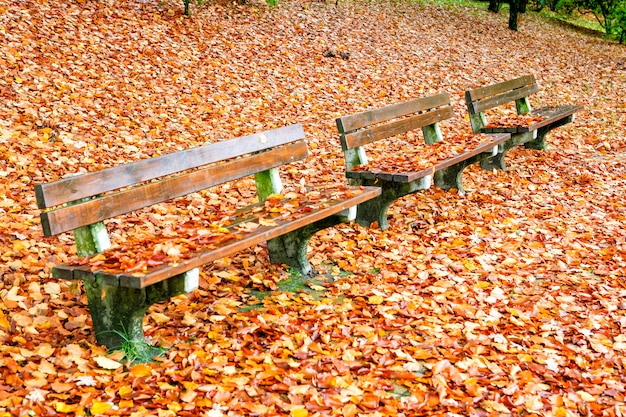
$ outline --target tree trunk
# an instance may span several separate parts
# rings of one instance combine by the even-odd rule
[[[517,31],[518,29],[518,14],[520,3],[521,0],[510,0],[510,5],[509,24],[508,26],[510,30],[512,30]]]
[[[488,10],[495,13],[499,13],[500,8],[501,4],[500,0],[489,0],[489,3]]]

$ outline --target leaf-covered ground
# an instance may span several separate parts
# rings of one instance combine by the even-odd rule
[[[53,414],[159,416],[458,416],[533,415],[554,416],[626,416],[626,229],[626,48],[526,15],[521,17],[519,34],[506,29],[506,16],[458,4],[424,5],[395,2],[282,2],[278,8],[213,4],[194,10],[191,19],[181,16],[182,4],[142,0],[128,2],[0,0],[0,275],[0,416]],[[307,133],[312,157],[284,174],[290,181],[345,183],[343,162],[334,120],[338,116],[447,90],[454,101],[456,117],[443,126],[448,135],[469,129],[463,98],[464,89],[535,73],[543,90],[531,99],[531,104],[584,104],[573,123],[548,135],[548,151],[514,150],[508,154],[509,171],[466,170],[466,195],[434,189],[405,198],[392,206],[388,231],[346,224],[318,234],[310,245],[312,262],[324,275],[308,293],[275,292],[259,301],[258,295],[291,278],[283,268],[269,264],[264,247],[258,247],[205,267],[199,290],[152,308],[145,319],[146,334],[153,342],[170,348],[156,363],[133,365],[96,344],[80,284],[50,279],[50,267],[73,254],[71,235],[43,239],[32,186],[78,171],[88,171],[301,121]],[[159,208],[150,218],[164,224],[209,201],[220,207],[251,195],[244,181]],[[108,224],[117,239],[149,229],[132,221]]]

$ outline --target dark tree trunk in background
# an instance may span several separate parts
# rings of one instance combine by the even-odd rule
[[[509,29],[516,31],[518,30],[518,25],[517,23],[520,4],[522,0],[510,0],[510,7],[509,22],[509,26],[508,24]]]
[[[501,2],[500,0],[489,0],[489,3],[488,10],[495,13],[499,13]]]

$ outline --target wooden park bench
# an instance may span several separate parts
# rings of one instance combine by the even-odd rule
[[[466,91],[465,98],[473,131],[479,133],[488,133],[505,132],[511,134],[511,138],[500,146],[499,152],[491,158],[481,161],[481,166],[486,169],[505,169],[504,155],[512,147],[523,144],[526,148],[535,149],[545,149],[545,136],[550,130],[564,125],[573,121],[574,113],[582,109],[581,105],[565,105],[553,107],[543,107],[532,111],[528,96],[540,90],[534,75],[527,75],[516,79]],[[485,112],[491,109],[498,108],[511,102],[515,103],[516,114],[495,116],[491,121],[487,120]]]
[[[455,188],[462,191],[462,172],[469,165],[492,156],[500,144],[511,137],[507,132],[489,135],[466,134],[444,139],[438,122],[451,118],[453,113],[448,94],[444,93],[434,96],[417,99],[351,115],[341,117],[336,120],[346,164],[346,175],[352,184],[364,186],[379,186],[382,190],[381,195],[360,205],[358,209],[356,221],[361,225],[370,226],[376,221],[381,229],[388,228],[387,213],[390,204],[396,199],[430,187],[432,182],[443,189]],[[424,140],[410,140],[418,136],[412,132],[420,127]],[[366,148],[374,158],[369,163]]]
[[[318,231],[349,220],[357,205],[380,194],[380,190],[374,187],[305,187],[301,185],[294,191],[284,190],[278,170],[281,166],[306,158],[308,153],[301,124],[297,124],[101,170],[69,177],[35,187],[44,236],[51,236],[73,230],[78,257],[73,261],[53,267],[52,275],[57,278],[83,280],[98,343],[117,349],[125,340],[144,341],[142,319],[148,308],[153,304],[198,288],[200,266],[266,241],[271,262],[285,264],[305,275],[311,271],[307,255],[307,242]],[[161,231],[150,236],[125,236],[125,240],[115,245],[111,244],[105,220],[189,194],[202,196],[203,189],[238,180],[253,187],[259,201],[227,213],[212,208],[204,199],[202,216],[181,220],[181,224],[163,225]]]

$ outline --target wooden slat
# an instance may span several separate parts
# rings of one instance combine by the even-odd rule
[[[91,224],[145,207],[195,192],[229,181],[292,162],[293,160],[306,158],[307,150],[304,140],[259,153],[220,164],[142,185],[78,204],[72,205],[41,213],[41,221],[45,236],[50,236]]]
[[[397,118],[450,104],[448,93],[442,93],[433,96],[411,100],[406,102],[398,103],[386,106],[380,108],[346,116],[336,119],[338,129],[340,134],[344,134],[374,124],[380,123]]]
[[[460,154],[448,159],[438,163],[434,166],[434,170],[438,171],[449,167],[474,156],[487,151],[509,139],[511,135],[504,133],[490,135],[489,141],[483,142],[478,145],[474,148],[466,151]]]
[[[181,260],[177,265],[166,265],[155,268],[140,276],[104,273],[99,271],[91,272],[88,266],[73,267],[59,266],[54,270],[65,277],[71,270],[75,275],[87,273],[95,275],[98,280],[112,283],[119,282],[120,286],[136,288],[142,288],[180,274],[218,259],[231,255],[256,244],[269,240],[335,214],[380,195],[381,191],[380,187],[362,187],[362,193],[347,199],[331,201],[328,206],[322,207],[307,213],[301,218],[294,220],[275,220],[277,226],[261,226],[254,230],[244,234],[242,239],[233,239],[223,243],[217,247],[199,252],[197,256],[191,259]]]
[[[529,86],[536,83],[534,75],[530,74],[514,79],[473,89],[467,91],[470,101],[475,101],[508,92],[514,90]]]
[[[511,134],[528,132],[537,130],[542,127],[552,124],[572,115],[583,108],[583,106],[577,105],[568,105],[564,106],[537,109],[529,114],[532,115],[538,115],[546,118],[545,119],[529,126],[521,126],[501,127],[485,128],[481,129],[481,132],[486,133],[511,133]]]
[[[503,104],[511,102],[521,98],[526,97],[539,91],[539,88],[537,84],[532,84],[534,85],[527,86],[496,95],[476,101],[471,101],[471,110],[475,113],[480,113]]]
[[[404,172],[366,171],[348,171],[346,176],[350,178],[371,180],[378,179],[384,181],[402,183],[408,183],[422,178],[429,175],[433,175],[435,172],[458,163],[473,156],[484,152],[504,142],[510,138],[510,135],[505,133],[490,135],[487,141],[480,143],[474,148],[455,156],[437,163],[430,167],[417,171]]]
[[[442,107],[399,120],[397,120],[384,124],[375,126],[367,129],[363,129],[347,134],[342,138],[343,146],[347,149],[351,149],[400,134],[450,118],[454,115],[451,105]]]
[[[105,169],[100,171],[67,178],[45,184],[40,184],[35,186],[38,208],[47,208],[99,194],[179,172],[254,152],[262,151],[274,147],[305,139],[301,124],[293,125],[258,133],[251,135],[211,144],[178,152]]]

